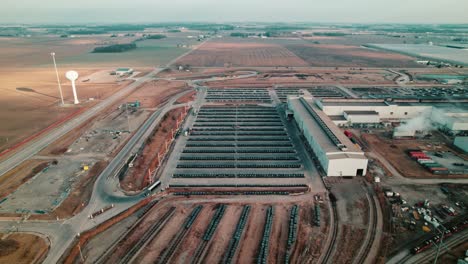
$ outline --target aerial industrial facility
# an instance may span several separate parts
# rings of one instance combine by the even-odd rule
[[[288,107],[293,112],[294,118],[305,137],[312,148],[320,163],[325,171],[327,176],[362,176],[366,174],[368,161],[363,152],[354,145],[339,129],[328,116],[327,116],[316,106],[314,101],[310,98],[298,97],[288,97]]]
[[[464,258],[468,233],[468,75],[464,45],[468,30],[466,25],[335,25],[300,23],[158,23],[119,25],[45,25],[0,27],[0,81],[3,90],[0,107],[0,263],[318,263],[322,264],[413,263],[453,263]],[[419,47],[433,54],[420,54]]]

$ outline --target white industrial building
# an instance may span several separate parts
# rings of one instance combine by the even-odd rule
[[[453,144],[460,149],[466,152],[468,152],[468,137],[455,137],[454,143]]]
[[[375,111],[371,110],[372,111],[351,111],[347,110],[345,111],[344,112],[344,117],[349,123],[354,124],[375,123],[379,123],[381,122],[379,114]]]
[[[447,116],[445,118],[441,120],[443,126],[447,129],[455,133],[463,131],[468,131],[468,119],[467,117]]]
[[[450,131],[455,134],[468,130],[468,109],[461,109],[457,107],[453,107],[451,104],[431,102],[423,103],[418,102],[394,101],[389,102],[384,100],[376,99],[323,99],[321,100],[315,100],[316,105],[338,126],[350,126],[362,124],[373,125],[381,123],[399,122],[423,116],[427,116],[430,122],[434,123],[440,127]]]
[[[366,99],[362,100],[357,99],[339,100],[332,100],[319,100],[315,102],[321,110],[327,115],[332,116],[344,116],[346,112],[374,112],[378,114],[379,122],[386,122],[399,121],[402,119],[410,119],[419,116],[425,112],[431,110],[433,106],[427,105],[420,105],[404,102],[387,102],[383,100],[370,100]],[[374,122],[376,121],[375,113],[371,113],[375,116],[370,117],[370,114],[359,119],[361,121],[366,120],[363,118],[369,118],[369,121]]]
[[[292,111],[294,118],[304,136],[310,145],[314,153],[317,157],[327,176],[360,176],[365,175],[367,170],[368,160],[362,151],[350,141],[336,125],[325,113],[321,111],[313,101],[311,97],[288,97],[288,106],[290,111]],[[359,121],[359,113],[348,113],[347,117]],[[368,114],[375,116],[374,112]]]

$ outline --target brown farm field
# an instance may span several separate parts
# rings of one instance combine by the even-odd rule
[[[36,235],[19,233],[9,235],[1,234],[0,232],[0,236],[3,238],[0,241],[0,263],[13,263],[17,264],[36,263],[41,263],[45,257],[48,251],[48,242],[44,239]]]
[[[0,79],[2,95],[0,98],[0,118],[2,121],[0,128],[0,150],[3,150],[34,134],[39,132],[56,122],[65,119],[83,108],[91,107],[97,101],[88,101],[89,98],[101,99],[105,98],[129,83],[128,81],[119,83],[113,82],[102,83],[82,82],[82,78],[79,79],[77,85],[78,95],[82,103],[79,107],[71,105],[64,107],[58,107],[60,101],[55,74],[51,69],[33,68],[25,68],[19,69],[10,69],[2,70],[0,74]],[[66,104],[72,103],[72,92],[69,81],[62,77],[61,82],[64,99]],[[97,71],[96,69],[79,69],[78,72],[85,78],[89,75]],[[61,77],[70,69],[63,68],[60,72]]]
[[[176,94],[189,89],[188,85],[184,82],[180,82],[163,80],[153,80],[142,85],[126,98],[127,102],[137,101],[136,100],[140,101],[142,107],[147,108],[153,108],[163,103]]]
[[[192,52],[178,60],[175,64],[182,65],[189,65],[195,67],[214,67],[259,66],[265,66],[269,67],[284,66],[308,66],[308,64],[289,50],[282,46],[274,43],[238,42],[207,42]]]
[[[286,48],[287,48],[310,65],[314,67],[423,67],[415,62],[416,59],[408,56],[395,53],[378,51],[357,46],[349,45],[323,44],[303,44],[298,45],[287,45]]]

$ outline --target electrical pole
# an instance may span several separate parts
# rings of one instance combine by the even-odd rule
[[[51,54],[53,60],[56,76],[58,84],[59,91],[61,99],[61,106],[64,106],[64,101],[62,91],[59,75],[56,63],[55,57],[55,53],[53,51]]]
[[[128,110],[128,102],[126,105],[126,112],[128,127],[128,131],[131,132],[130,126],[130,122]]]

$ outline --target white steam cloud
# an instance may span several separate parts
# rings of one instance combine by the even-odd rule
[[[396,132],[405,132],[418,131],[425,132],[437,129],[446,125],[447,124],[447,120],[451,116],[457,116],[456,112],[464,112],[463,110],[454,108],[434,108],[433,106],[432,110],[428,110],[413,118],[406,121],[406,122],[395,129]]]
[[[408,120],[403,124],[396,128],[396,132],[403,132],[422,131],[428,131],[433,129],[435,127],[432,125],[431,116],[431,112],[430,110],[422,113],[418,116],[414,118]]]

